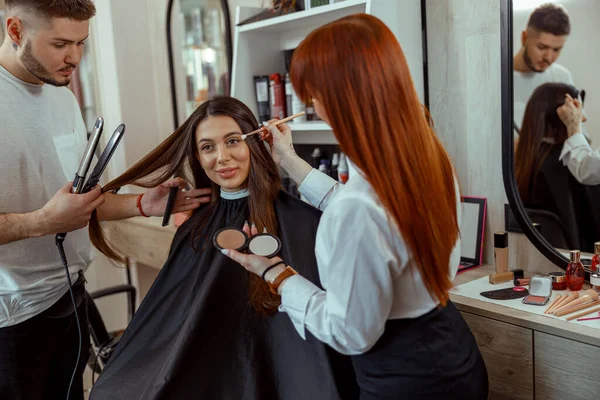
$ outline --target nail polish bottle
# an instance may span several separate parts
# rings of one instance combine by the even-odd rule
[[[570,261],[567,267],[566,272],[567,288],[571,291],[578,291],[582,289],[585,277],[585,271],[583,265],[580,261],[580,250],[574,250],[570,252]]]

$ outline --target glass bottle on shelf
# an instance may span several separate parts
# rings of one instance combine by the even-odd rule
[[[315,120],[315,116],[314,107],[312,100],[308,100],[308,101],[306,104],[306,120],[309,121],[313,121]]]

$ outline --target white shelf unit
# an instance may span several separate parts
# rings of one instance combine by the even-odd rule
[[[237,7],[236,11],[231,90],[231,95],[242,101],[250,107],[254,114],[258,116],[253,77],[257,75],[269,75],[276,72],[285,74],[284,50],[294,49],[310,32],[319,27],[342,17],[358,13],[366,13],[378,17],[392,30],[402,45],[418,92],[422,103],[424,98],[423,77],[423,65],[420,0],[347,0],[339,2],[239,26],[240,22],[265,10],[265,8]],[[336,144],[337,142],[330,127],[322,121],[309,122],[303,123],[291,123],[294,142],[300,144]]]

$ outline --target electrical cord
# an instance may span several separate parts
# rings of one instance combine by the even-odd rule
[[[79,341],[77,358],[68,388],[66,399],[69,400],[72,386],[77,370],[81,355],[82,345],[82,334],[80,322],[78,315],[70,274],[68,269],[68,265],[63,245],[65,234],[57,234],[55,242],[57,247],[60,255],[61,260],[65,268],[66,272],[67,279],[69,284],[69,290],[73,306],[76,321],[78,330],[78,337]]]
[[[99,348],[97,353],[94,359],[94,362],[92,372],[92,388],[95,384],[95,376],[98,359],[102,356],[102,352],[104,349],[109,343],[109,341],[105,342],[107,343],[102,344]]]

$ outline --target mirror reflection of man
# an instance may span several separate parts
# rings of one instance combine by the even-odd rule
[[[574,85],[572,76],[568,69],[556,62],[566,42],[571,30],[570,19],[566,9],[562,6],[548,3],[541,5],[532,11],[527,26],[521,35],[522,46],[513,58],[513,72],[514,119],[516,130],[520,128],[527,102],[535,89],[545,83],[556,82]]]

